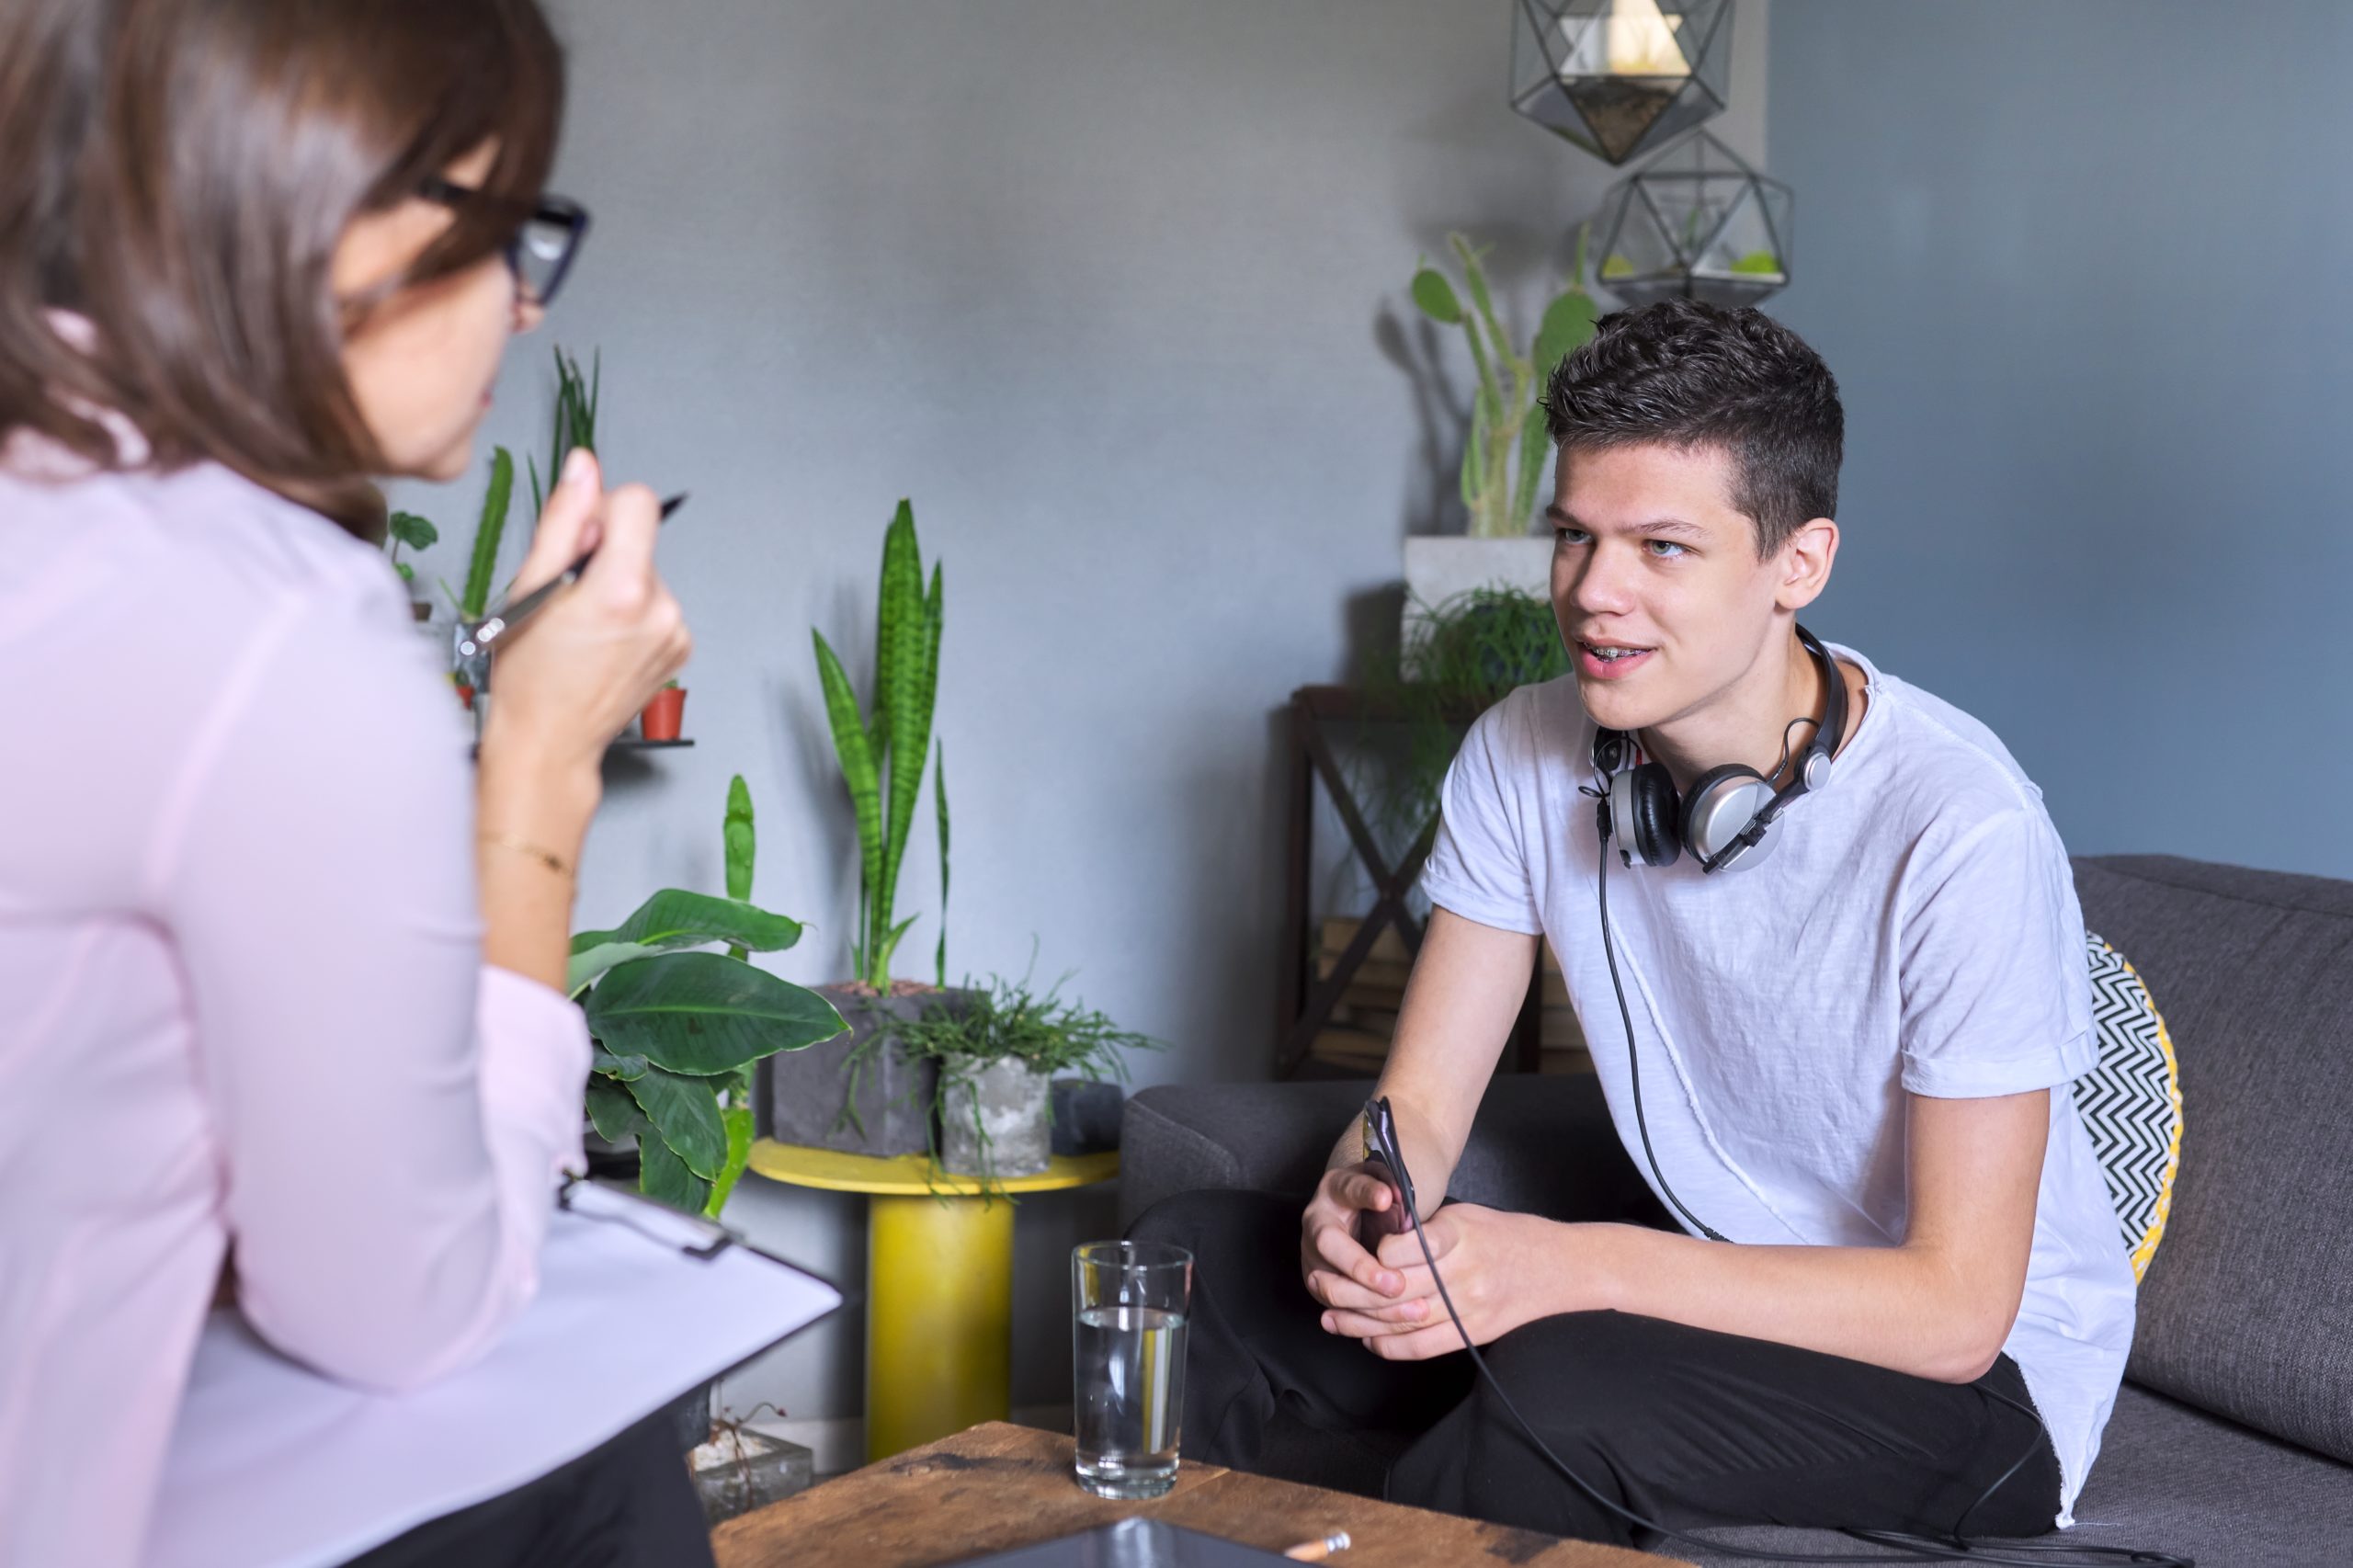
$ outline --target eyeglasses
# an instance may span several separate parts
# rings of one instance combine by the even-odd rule
[[[551,304],[565,278],[590,223],[587,210],[574,200],[550,194],[524,207],[522,220],[505,247],[505,256],[525,299],[543,308]],[[436,176],[425,180],[419,191],[426,199],[451,207],[495,199],[478,190]]]

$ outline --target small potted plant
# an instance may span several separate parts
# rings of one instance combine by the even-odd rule
[[[413,565],[400,560],[401,550],[406,548],[420,553],[438,541],[438,530],[428,519],[413,513],[395,511],[387,518],[386,545],[388,557],[404,585],[414,586],[415,572]],[[430,617],[430,604],[424,599],[412,599],[413,619],[421,623]]]
[[[749,903],[755,842],[748,791],[739,775],[732,780],[723,832],[728,897],[721,898],[673,889],[656,892],[617,928],[582,933],[574,938],[567,986],[585,1009],[594,1046],[585,1109],[596,1132],[610,1145],[636,1142],[642,1193],[677,1208],[717,1217],[746,1164],[754,1136],[753,1067],[776,1053],[800,1051],[845,1032],[843,1017],[826,999],[751,965],[747,953],[783,950],[799,941],[801,924]],[[724,952],[696,951],[722,943]]]
[[[1061,983],[1042,995],[1034,994],[1026,980],[1017,983],[999,977],[984,989],[967,989],[957,1006],[936,1005],[897,1031],[902,1048],[938,1069],[933,1101],[938,1130],[933,1158],[949,1174],[979,1176],[984,1184],[1047,1170],[1052,1133],[1051,1085],[1058,1074],[1098,1082],[1127,1079],[1126,1051],[1160,1048],[1162,1042],[1120,1028],[1100,1012],[1061,997]]]
[[[680,735],[684,702],[688,692],[674,679],[665,683],[642,710],[640,722],[642,738],[650,742],[676,741]]]
[[[919,1153],[928,1148],[932,1064],[902,1050],[894,1031],[936,1005],[954,1006],[958,994],[945,991],[949,825],[943,760],[931,739],[942,624],[942,574],[935,562],[926,588],[911,505],[903,499],[885,534],[871,702],[864,714],[847,670],[821,632],[813,635],[828,722],[855,816],[860,854],[858,915],[850,948],[855,977],[817,990],[839,1008],[852,1031],[843,1040],[768,1065],[771,1133],[784,1142],[883,1157]],[[892,977],[892,958],[917,917],[896,915],[895,891],[927,770],[932,776],[941,869],[942,927],[934,953],[938,985]]]

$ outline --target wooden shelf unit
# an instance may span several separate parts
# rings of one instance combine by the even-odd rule
[[[1286,897],[1274,1066],[1276,1076],[1377,1075],[1385,1058],[1399,1003],[1425,930],[1405,902],[1435,842],[1437,818],[1425,823],[1403,858],[1390,866],[1333,750],[1331,730],[1336,726],[1404,722],[1405,712],[1350,687],[1309,686],[1292,693],[1288,722]],[[1529,990],[1499,1063],[1499,1070],[1527,1073],[1591,1070],[1562,978],[1548,949],[1540,945],[1541,961],[1532,969]],[[1314,796],[1319,780],[1375,891],[1373,905],[1361,917],[1314,918],[1313,912]],[[1441,714],[1446,722],[1464,729],[1478,716],[1474,710]]]

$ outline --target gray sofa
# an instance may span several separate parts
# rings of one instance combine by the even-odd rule
[[[2077,1505],[2078,1529],[2047,1542],[2158,1547],[2222,1568],[2353,1564],[2353,883],[2154,857],[2078,859],[2075,871],[2086,922],[2136,965],[2165,1017],[2177,1053],[2185,1111],[2184,1152],[2165,1236],[2142,1284],[2136,1344],[2100,1457]],[[1131,1100],[1123,1127],[1122,1226],[1160,1198],[1195,1187],[1254,1187],[1304,1194],[1367,1086],[1358,1081],[1152,1088]],[[1502,1078],[1486,1098],[1451,1191],[1462,1199],[1536,1212],[1561,1211],[1556,1151],[1563,1140],[1614,1138],[1590,1079]],[[1842,1536],[1757,1528],[1709,1533],[1724,1543],[1780,1551],[1862,1551]],[[1710,1565],[1739,1560],[1676,1551]]]

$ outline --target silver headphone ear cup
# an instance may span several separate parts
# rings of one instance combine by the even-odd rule
[[[1713,864],[1750,824],[1774,796],[1770,785],[1752,768],[1733,763],[1711,770],[1697,779],[1683,803],[1681,827],[1684,845],[1704,865],[1719,869],[1756,861],[1770,840],[1769,836],[1744,849],[1719,867]]]

